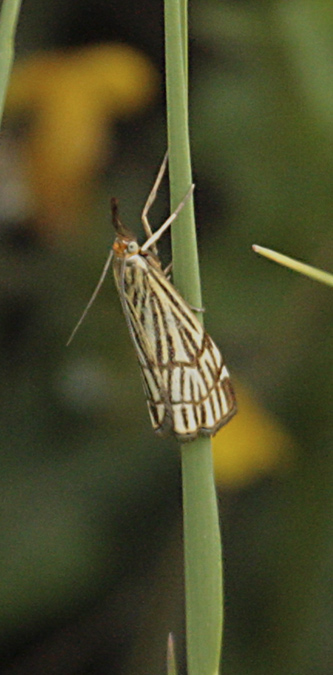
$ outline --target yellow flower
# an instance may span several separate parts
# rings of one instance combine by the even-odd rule
[[[78,50],[38,54],[15,64],[8,92],[6,109],[8,115],[24,112],[33,115],[31,127],[24,141],[23,155],[28,177],[41,219],[52,220],[57,226],[75,216],[78,208],[86,205],[91,179],[104,160],[108,149],[111,124],[124,116],[133,115],[150,103],[157,89],[158,78],[155,70],[147,58],[137,51],[125,45],[109,45],[105,44]]]
[[[237,390],[238,413],[228,425],[220,430],[213,440],[213,447],[215,474],[217,484],[226,487],[241,487],[263,476],[276,470],[282,470],[292,466],[295,455],[295,447],[290,436],[275,417],[257,403],[252,395],[248,392],[238,382]]]

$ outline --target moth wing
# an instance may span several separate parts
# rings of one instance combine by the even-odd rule
[[[144,276],[141,268],[136,269],[133,265],[131,271],[131,285],[123,283],[120,277],[116,277],[117,285],[124,313],[131,338],[133,342],[138,360],[147,402],[148,409],[153,429],[159,435],[166,435],[172,429],[172,417],[169,398],[164,385],[162,372],[156,359],[150,334],[145,329],[138,303],[140,294],[137,289],[145,290],[142,288]],[[137,279],[134,278],[137,272]]]
[[[150,271],[149,280],[149,288],[151,296],[146,308],[145,324],[149,327],[150,341],[162,378],[171,409],[173,431],[180,440],[191,440],[199,434],[212,435],[236,413],[236,402],[228,371],[218,348],[196,317],[188,305],[161,271],[154,266]]]
[[[205,435],[212,435],[231,418],[236,411],[235,398],[227,369],[223,362],[221,353],[187,304],[154,261],[151,263],[148,256],[141,256],[136,264],[127,265],[122,271],[122,281],[117,280],[122,305],[130,333],[135,346],[142,374],[152,426],[157,433],[164,434],[172,430],[178,439],[182,441],[191,440],[200,434]]]

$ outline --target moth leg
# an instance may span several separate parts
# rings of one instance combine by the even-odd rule
[[[163,271],[164,274],[169,280],[171,276],[170,272],[171,274],[172,267],[173,265],[172,260]]]
[[[148,220],[148,214],[150,209],[156,198],[158,190],[166,170],[166,167],[168,159],[168,150],[164,156],[162,163],[156,178],[154,184],[145,204],[142,212],[141,219],[145,233],[148,240],[153,234],[150,224]],[[153,243],[152,248],[154,254],[158,255],[157,247]]]
[[[151,235],[146,241],[141,248],[142,251],[146,251],[148,248],[152,248],[154,252],[154,247],[156,243],[176,218],[186,203],[193,193],[194,189],[194,184],[192,184],[189,189],[187,193],[183,199],[179,204],[175,210],[160,227],[160,228]]]
[[[204,307],[199,308],[194,306],[190,304],[189,305],[190,309],[195,312],[202,313],[204,313],[206,311]]]

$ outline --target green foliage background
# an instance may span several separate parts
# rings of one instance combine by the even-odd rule
[[[331,290],[257,258],[250,249],[257,242],[332,271],[333,3],[322,0],[274,0],[223,3],[216,0],[197,0],[191,3],[190,37],[191,45],[190,110],[200,255],[207,328],[222,347],[233,372],[254,391],[264,407],[276,414],[295,439],[300,452],[290,474],[263,478],[245,489],[221,494],[221,510],[225,542],[226,598],[225,675],[287,674],[320,675],[331,673],[333,660],[332,635],[332,295]],[[83,217],[81,233],[50,242],[34,231],[33,223],[2,223],[0,248],[1,490],[0,624],[3,672],[20,673],[165,673],[166,636],[173,629],[180,654],[183,624],[181,519],[179,457],[175,442],[157,440],[151,432],[137,366],[112,282],[107,282],[71,348],[63,346],[96,281],[112,238],[108,216],[109,193],[118,195],[126,224],[139,223],[140,211],[165,148],[164,91],[157,102],[139,119],[119,126],[111,163],[95,184],[93,207]],[[24,3],[18,34],[18,54],[99,40],[121,40],[143,48],[163,74],[161,5],[150,0],[138,6],[133,0],[100,3],[32,0]],[[158,225],[167,214],[167,194],[163,191],[151,219]]]

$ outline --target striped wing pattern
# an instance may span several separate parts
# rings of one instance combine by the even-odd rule
[[[221,353],[187,304],[164,274],[154,256],[149,253],[138,253],[122,260],[114,258],[113,269],[123,308],[141,368],[152,426],[157,433],[163,435],[172,431],[180,441],[192,440],[198,435],[212,435],[232,417],[236,411],[235,396],[230,382],[228,370],[224,364]]]

